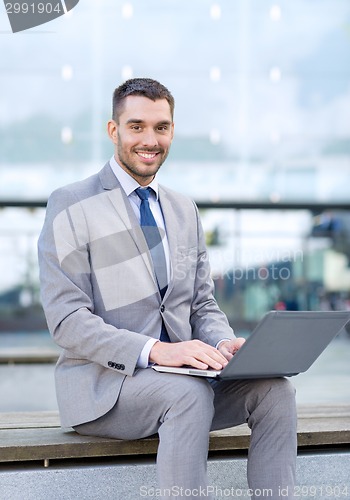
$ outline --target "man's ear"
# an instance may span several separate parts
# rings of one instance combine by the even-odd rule
[[[117,144],[118,134],[118,127],[117,123],[113,120],[109,120],[111,121],[108,121],[107,128],[108,134],[110,138],[113,142],[115,144]]]

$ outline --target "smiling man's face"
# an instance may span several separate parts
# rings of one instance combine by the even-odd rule
[[[152,100],[142,96],[127,96],[117,122],[111,120],[108,124],[108,132],[115,145],[115,158],[119,165],[141,185],[147,185],[151,182],[168,155],[174,132],[174,125],[172,120],[170,107],[167,99]]]

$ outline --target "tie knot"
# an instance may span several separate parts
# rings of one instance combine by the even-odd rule
[[[147,200],[148,200],[150,193],[150,189],[152,189],[148,187],[146,188],[137,188],[135,191],[138,196],[142,201]]]

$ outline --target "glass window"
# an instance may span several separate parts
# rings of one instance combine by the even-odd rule
[[[319,0],[279,1],[274,4],[266,0],[224,0],[213,2],[209,0],[125,1],[107,0],[103,2],[80,2],[69,14],[31,30],[12,35],[5,13],[0,16],[0,79],[2,91],[0,97],[0,198],[44,199],[57,186],[95,172],[113,154],[104,125],[109,117],[112,90],[125,79],[132,76],[149,76],[160,80],[170,88],[176,99],[176,135],[170,157],[160,176],[163,181],[199,200],[222,200],[347,202],[350,146],[349,132],[350,100],[349,80],[350,72],[350,40],[348,32],[350,5],[346,0]]]

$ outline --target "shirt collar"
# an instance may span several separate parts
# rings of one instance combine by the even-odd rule
[[[120,166],[113,155],[109,162],[112,170],[121,185],[127,196],[129,196],[139,187],[141,187],[134,178],[130,175],[122,168]],[[158,201],[158,183],[155,177],[150,184],[146,187],[151,187],[154,192]]]

